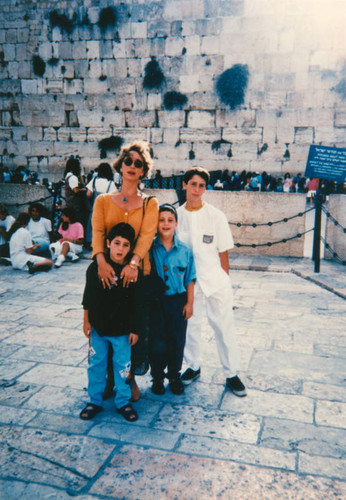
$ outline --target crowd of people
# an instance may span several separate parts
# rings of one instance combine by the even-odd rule
[[[53,231],[42,205],[34,203],[14,220],[4,205],[0,205],[1,256],[16,269],[27,270],[31,273],[58,268],[68,259],[75,261],[87,240],[88,227],[90,223],[92,261],[87,270],[82,304],[84,310],[83,333],[89,340],[88,388],[89,400],[80,413],[80,419],[89,420],[102,410],[105,398],[112,396],[117,410],[127,421],[134,422],[139,417],[133,405],[141,396],[136,379],[150,368],[152,379],[151,391],[159,396],[166,392],[165,378],[172,393],[178,395],[184,393],[184,387],[198,379],[201,373],[200,338],[202,311],[206,311],[209,322],[214,331],[220,362],[224,371],[226,388],[239,397],[246,396],[246,388],[238,376],[239,362],[232,306],[232,289],[229,277],[228,250],[233,247],[233,240],[225,215],[202,199],[209,182],[209,174],[206,170],[196,167],[184,172],[183,187],[186,192],[186,202],[177,210],[170,204],[159,205],[156,197],[146,195],[139,187],[152,169],[153,162],[150,145],[142,140],[123,147],[113,166],[121,181],[117,189],[107,165],[99,166],[97,178],[90,178],[87,184],[82,179],[79,159],[71,158],[67,162],[64,176],[66,205],[61,211],[61,220],[57,233]]]

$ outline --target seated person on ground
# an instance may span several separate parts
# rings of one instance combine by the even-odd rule
[[[66,259],[66,257],[70,258],[73,262],[79,259],[78,255],[83,251],[83,244],[84,232],[82,224],[76,221],[75,216],[75,210],[71,207],[62,208],[62,222],[58,230],[61,237],[58,241],[50,245],[50,249],[53,255],[53,258],[56,259],[55,263],[55,267],[60,267]]]

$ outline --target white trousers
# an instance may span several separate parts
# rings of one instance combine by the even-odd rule
[[[213,328],[220,361],[224,370],[226,377],[231,377],[237,374],[239,367],[239,353],[236,340],[233,307],[233,293],[230,281],[228,286],[222,288],[212,295],[208,297],[204,295],[200,286],[196,283],[195,289],[194,308],[193,316],[188,321],[186,342],[184,352],[184,364],[196,371],[200,366],[201,336],[202,326],[202,318],[206,312],[209,324]]]

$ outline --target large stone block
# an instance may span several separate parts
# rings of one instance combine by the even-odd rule
[[[191,128],[207,128],[214,127],[215,125],[215,112],[211,111],[190,111],[188,114],[188,127]]]
[[[125,111],[125,119],[127,126],[132,127],[148,127],[150,128],[155,126],[156,120],[155,111]]]
[[[100,44],[98,40],[94,40],[90,41],[87,41],[86,44],[86,48],[87,58],[90,59],[96,59],[100,57]]]
[[[16,61],[27,61],[29,57],[28,53],[27,52],[27,48],[26,44],[22,43],[24,44],[16,44]],[[29,75],[31,73],[28,73],[28,77]]]
[[[163,15],[164,19],[169,19],[176,20],[177,16],[177,12],[179,12],[179,17],[182,19],[196,19],[200,18],[202,12],[204,12],[204,7],[203,0],[188,0],[190,1],[182,0],[177,0],[173,3],[169,2],[165,4]]]
[[[189,93],[198,92],[200,87],[199,76],[198,74],[193,74],[191,75],[181,75],[179,79],[179,88],[180,92],[185,93]]]
[[[182,55],[182,51],[184,47],[184,39],[182,38],[170,37],[166,39],[165,55],[171,57],[178,57]]]
[[[180,128],[180,137],[181,141],[186,142],[204,142],[211,143],[215,141],[220,140],[221,134],[220,130],[213,128],[207,128],[203,129],[199,128],[194,128],[188,127],[190,128]]]
[[[178,142],[179,138],[180,138],[179,129],[175,128],[171,129],[172,128],[165,128],[167,129],[163,129],[163,140],[164,143],[174,145]],[[158,129],[161,130],[162,130],[162,129]]]
[[[82,94],[84,89],[84,83],[82,79],[72,79],[64,78],[63,81],[63,93],[67,95],[72,94]]]
[[[111,111],[104,114],[104,120],[103,125],[105,128],[116,127],[124,127],[125,125],[125,115],[123,111]]]
[[[154,127],[150,129],[150,143],[153,144],[161,143],[163,140],[163,136],[164,132],[163,129]]]
[[[84,81],[84,90],[86,94],[90,93],[91,94],[102,94],[108,91],[108,83],[106,80],[102,81],[97,78],[85,78]]]
[[[80,110],[77,112],[78,116],[78,120],[81,127],[99,127],[103,126],[103,115],[102,111],[94,110]]]
[[[185,120],[185,112],[176,110],[177,111],[158,111],[159,125],[160,127],[165,128],[169,128],[180,127],[184,126]]]
[[[256,144],[261,142],[262,136],[262,130],[259,128],[245,128],[240,130],[236,128],[223,128],[223,139],[230,141],[233,144],[250,143],[254,143]]]
[[[130,23],[131,37],[135,39],[146,39],[147,37],[147,22],[139,22],[137,23]]]
[[[58,50],[58,55],[61,59],[66,60],[66,59],[71,60],[73,57],[73,52],[74,44],[68,41],[69,42],[61,42],[57,44]]]
[[[37,141],[31,141],[30,144],[30,151],[31,155],[42,156],[49,156],[53,154],[54,150],[54,142],[44,141],[35,142]]]
[[[87,49],[87,43],[89,42],[81,41],[77,41],[73,43],[72,49],[72,53],[73,59],[77,60],[80,59],[86,59],[88,58]]]

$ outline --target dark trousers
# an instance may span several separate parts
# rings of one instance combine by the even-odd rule
[[[168,366],[168,378],[173,379],[177,377],[181,369],[186,336],[187,322],[183,317],[183,309],[186,303],[187,297],[186,293],[167,296],[165,296],[151,309],[149,341],[149,359],[151,367],[151,374],[154,379],[164,379],[164,369]]]

